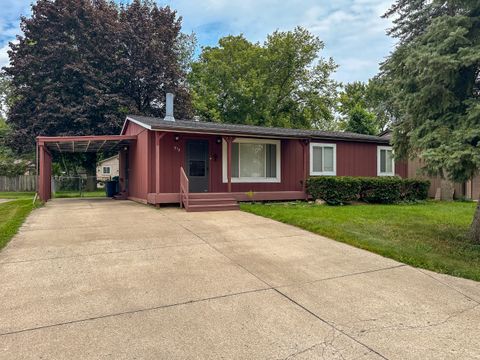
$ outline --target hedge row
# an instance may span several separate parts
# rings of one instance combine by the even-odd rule
[[[428,195],[428,191],[430,184],[429,180],[404,179],[397,177],[347,177],[321,176],[319,177],[312,177],[307,180],[307,193],[315,199],[320,199],[331,205],[338,205],[348,203],[352,201],[363,201],[369,203],[379,203],[386,204],[407,201],[425,200]]]

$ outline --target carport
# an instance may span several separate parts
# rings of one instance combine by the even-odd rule
[[[76,136],[54,137],[39,136],[36,140],[37,144],[36,149],[36,159],[38,179],[37,186],[37,194],[42,201],[48,201],[52,195],[51,187],[52,157],[52,152],[69,153],[80,153],[119,150],[120,174],[120,185],[121,191],[126,191],[128,172],[126,168],[128,149],[129,145],[136,140],[137,136],[121,135],[104,135],[102,136]]]

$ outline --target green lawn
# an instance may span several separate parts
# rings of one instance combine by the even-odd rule
[[[58,191],[53,194],[54,199],[55,198],[67,198],[88,197],[106,197],[106,195],[105,190],[99,190],[95,191],[91,191],[85,192],[80,193],[79,191]]]
[[[334,206],[300,203],[241,204],[242,210],[290,224],[336,240],[350,244],[414,266],[480,281],[480,245],[473,244],[466,236],[476,205],[471,202],[436,202],[430,201],[425,203],[393,205],[366,205]]]
[[[38,206],[38,202],[33,204],[34,193],[24,193],[0,192],[0,199],[12,199],[11,201],[0,203],[0,249],[4,247],[8,242],[16,233],[23,222],[33,209]]]

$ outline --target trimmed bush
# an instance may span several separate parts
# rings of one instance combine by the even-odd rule
[[[428,196],[428,191],[430,187],[430,180],[410,179],[403,179],[402,183],[401,198],[404,201],[411,201],[426,200]]]
[[[375,203],[386,204],[399,202],[401,199],[402,179],[397,177],[372,177],[368,178],[362,178],[361,182],[360,199],[365,202],[370,203]]]
[[[315,199],[320,199],[331,205],[338,205],[348,203],[352,201],[358,200],[370,203],[377,203],[386,204],[397,203],[403,201],[415,201],[427,199],[430,182],[425,180],[409,179],[404,179],[397,177],[347,177],[321,176],[319,177],[312,177],[307,180],[307,193]]]
[[[306,180],[307,193],[311,195],[315,200],[320,199],[331,205],[341,205],[358,199],[360,191],[360,182],[359,178],[351,177],[319,176],[321,177],[312,177]]]

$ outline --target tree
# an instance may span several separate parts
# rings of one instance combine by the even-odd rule
[[[30,161],[23,159],[16,158],[10,148],[6,146],[5,141],[8,136],[9,132],[9,128],[4,119],[0,115],[0,176],[13,176],[24,175],[28,169]]]
[[[326,60],[317,56],[324,47],[324,43],[301,27],[292,31],[284,32],[277,31],[267,37],[266,41],[262,44],[250,42],[242,36],[229,36],[219,39],[219,46],[203,48],[199,60],[193,63],[189,81],[191,88],[194,109],[200,117],[219,122],[300,128],[314,127],[327,129],[335,127],[333,112],[335,103],[337,83],[330,77],[337,67],[331,58]]]
[[[119,6],[107,0],[39,0],[32,7],[32,17],[20,19],[23,35],[17,37],[18,43],[10,43],[10,65],[4,69],[11,80],[11,89],[16,102],[9,108],[7,120],[11,128],[9,144],[18,154],[34,150],[35,137],[39,135],[82,135],[119,133],[127,112],[160,116],[164,110],[165,91],[176,91],[177,99],[176,115],[181,117],[190,115],[190,102],[185,83],[185,74],[182,67],[182,49],[187,43],[186,38],[181,36],[181,19],[167,7],[161,9],[152,1],[134,0],[130,5]],[[96,154],[82,156],[83,166],[90,175],[95,175]]]
[[[176,96],[175,116],[182,118],[191,118],[191,112],[190,98],[185,84],[186,70],[188,62],[192,55],[195,38],[181,33],[181,19],[169,7],[158,8],[155,2],[135,0],[131,4],[123,5],[120,10],[118,24],[121,29],[118,36],[120,44],[119,64],[118,64],[120,84],[119,90],[123,97],[133,102],[129,107],[129,111],[145,115],[158,116],[164,116],[164,101],[166,92],[174,92]]]
[[[393,141],[396,155],[400,157],[419,157],[423,159],[427,173],[440,175],[454,181],[465,181],[478,173],[480,166],[480,3],[475,1],[413,1],[399,0],[392,9],[400,9],[388,14],[399,13],[403,20],[396,23],[396,29],[392,34],[398,37],[400,41],[396,49],[382,66],[382,75],[390,84],[395,106],[399,109],[400,115],[393,126]],[[473,239],[480,244],[480,202],[471,229]],[[426,23],[417,30],[413,25],[421,14]],[[435,14],[431,18],[425,17],[424,14]]]
[[[356,104],[350,111],[346,122],[345,131],[357,133],[361,134],[374,135],[378,135],[379,131],[376,121],[376,117],[374,113],[369,112],[358,104]]]
[[[366,131],[365,134],[376,134],[380,131],[386,129],[391,122],[393,118],[392,108],[389,103],[388,89],[379,78],[373,78],[366,83],[357,81],[343,85],[341,92],[339,93],[337,110],[340,116],[341,122],[341,127],[345,130],[355,128],[359,131]],[[363,126],[359,126],[362,118],[367,122]],[[349,122],[356,124],[349,126]]]

